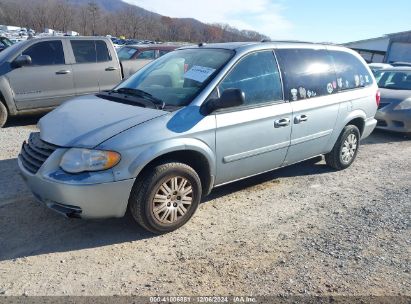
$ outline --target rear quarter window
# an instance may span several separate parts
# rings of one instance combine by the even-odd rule
[[[335,51],[331,50],[329,52],[334,62],[335,69],[337,76],[337,80],[338,90],[341,91],[350,90],[359,88],[369,86],[373,84],[373,78],[364,64],[355,56],[347,52],[339,51]]]
[[[292,101],[315,98],[316,97],[330,95],[337,92],[337,81],[332,60],[326,50],[304,49],[277,49],[276,54],[279,62],[282,69],[285,89],[285,98]]]

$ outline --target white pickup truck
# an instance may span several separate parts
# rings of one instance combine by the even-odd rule
[[[17,115],[48,111],[59,105],[63,102],[74,97],[111,89],[123,80],[124,74],[116,52],[110,39],[103,37],[44,37],[46,38],[33,39],[22,42],[9,47],[0,53],[0,129],[6,122],[8,117]],[[133,68],[127,67],[126,77],[135,72]]]

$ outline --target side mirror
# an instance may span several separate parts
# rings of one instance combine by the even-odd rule
[[[208,114],[211,113],[216,110],[221,109],[229,108],[243,105],[245,102],[245,93],[240,89],[225,89],[222,94],[220,98],[214,99],[209,100],[206,104],[206,111]]]
[[[26,55],[20,55],[20,56],[16,58],[13,62],[13,66],[17,68],[20,67],[27,66],[32,64],[32,60],[30,56]]]

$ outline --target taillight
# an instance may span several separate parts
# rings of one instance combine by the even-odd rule
[[[376,97],[376,102],[378,107],[379,107],[381,99],[381,94],[379,90],[377,90]]]

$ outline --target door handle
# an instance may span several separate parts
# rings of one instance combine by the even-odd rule
[[[294,121],[295,121],[296,124],[303,123],[301,122],[306,122],[308,120],[308,116],[306,115],[298,115],[300,116],[296,116]]]
[[[56,74],[59,75],[63,75],[71,73],[71,71],[69,70],[59,70],[61,71],[57,71]]]
[[[109,67],[104,70],[106,71],[115,71],[119,69],[114,67],[113,67]]]
[[[291,121],[289,118],[283,118],[279,120],[276,120],[274,123],[275,128],[279,128],[289,126]]]

